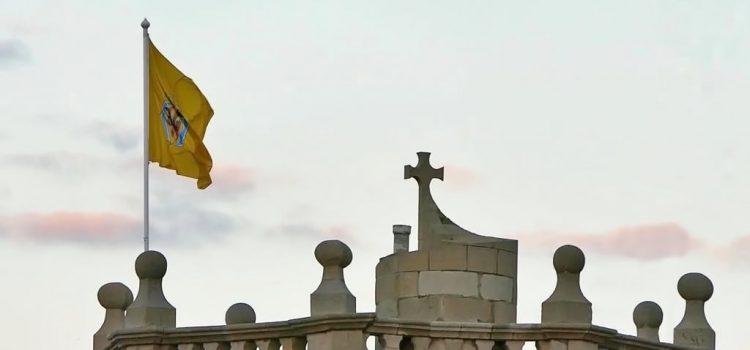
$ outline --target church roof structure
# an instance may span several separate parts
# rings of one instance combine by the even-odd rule
[[[715,333],[706,319],[704,306],[713,294],[713,285],[705,275],[693,272],[682,275],[677,284],[677,292],[686,301],[682,321],[673,328],[674,343],[663,342],[658,336],[664,313],[657,303],[645,301],[635,306],[633,313],[636,334],[628,335],[592,323],[592,304],[580,289],[580,278],[585,266],[585,252],[572,245],[559,246],[551,260],[558,280],[549,297],[541,303],[541,323],[517,323],[518,241],[475,234],[454,223],[438,207],[430,191],[430,182],[435,179],[443,180],[443,168],[433,168],[428,152],[419,152],[417,166],[405,165],[404,179],[415,179],[418,185],[418,246],[416,250],[409,249],[410,225],[393,225],[393,252],[381,258],[376,267],[376,312],[357,312],[356,298],[347,287],[343,272],[353,259],[353,252],[344,242],[333,240],[320,242],[313,255],[323,268],[321,282],[310,296],[310,316],[298,319],[258,323],[253,308],[245,303],[233,304],[226,312],[224,325],[193,327],[176,327],[176,310],[168,301],[162,290],[162,279],[167,271],[167,259],[158,251],[147,251],[136,257],[135,270],[140,281],[135,299],[128,286],[117,282],[108,283],[99,288],[98,299],[105,312],[103,324],[93,337],[93,350],[303,350],[364,350],[368,338],[375,337],[375,349],[446,350],[618,350],[715,349]]]

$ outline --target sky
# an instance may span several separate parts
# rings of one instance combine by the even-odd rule
[[[216,111],[204,140],[214,160],[213,186],[197,191],[195,181],[151,165],[151,247],[164,253],[170,263],[163,289],[177,311],[178,326],[222,325],[225,309],[236,301],[252,304],[261,322],[308,316],[310,296],[322,274],[312,252],[320,240],[339,239],[350,245],[355,257],[345,274],[359,311],[374,311],[374,269],[379,258],[391,253],[393,224],[416,224],[417,186],[402,179],[404,164],[416,164],[416,151],[431,151],[433,166],[445,166],[445,181],[431,184],[436,201],[453,221],[478,234],[519,239],[519,322],[539,322],[541,303],[555,287],[552,252],[563,243],[581,246],[588,260],[582,276],[582,291],[593,304],[593,323],[633,335],[632,310],[639,301],[654,300],[665,310],[660,339],[668,341],[685,308],[675,285],[684,272],[703,272],[714,282],[715,293],[706,306],[708,320],[716,331],[718,349],[741,349],[745,329],[735,314],[750,309],[750,215],[750,103],[750,3],[743,1],[409,1],[224,2],[180,1],[0,1],[0,206],[0,327],[15,336],[4,339],[6,348],[87,348],[105,315],[95,296],[102,283],[121,281],[137,292],[133,261],[142,249],[142,19],[148,16],[153,44],[200,87]]]

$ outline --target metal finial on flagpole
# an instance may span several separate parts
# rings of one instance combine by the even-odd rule
[[[143,227],[144,252],[149,250],[149,162],[149,57],[150,41],[148,31],[150,24],[145,17],[141,24],[143,31],[143,90],[143,97],[144,101],[143,112],[143,158],[144,203],[143,208],[144,212]]]

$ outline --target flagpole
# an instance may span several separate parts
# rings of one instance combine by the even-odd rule
[[[149,251],[149,58],[150,40],[148,30],[150,23],[145,17],[141,24],[143,31],[143,95],[144,102],[143,109],[143,150],[144,154],[143,165],[143,178],[144,202],[143,207],[144,213],[143,226],[144,234],[143,238],[144,244],[144,251]]]

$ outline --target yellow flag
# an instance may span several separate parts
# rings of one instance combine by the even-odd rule
[[[203,143],[203,139],[207,125],[213,115],[213,111],[208,101],[192,80],[181,72],[164,57],[153,44],[149,42],[149,159],[163,167],[175,170],[177,174],[197,179],[197,187],[202,190],[211,184],[210,171],[212,167],[212,159]]]

